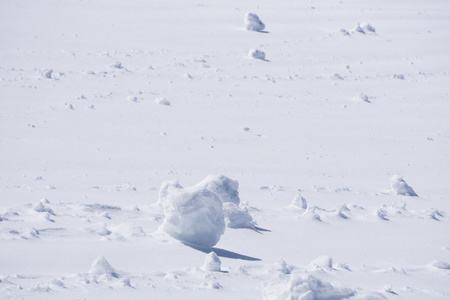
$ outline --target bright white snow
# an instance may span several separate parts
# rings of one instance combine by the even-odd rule
[[[284,299],[288,297],[310,299],[449,299],[450,245],[449,227],[450,129],[450,57],[449,52],[450,2],[446,0],[238,1],[154,1],[138,0],[46,1],[0,0],[0,299]]]

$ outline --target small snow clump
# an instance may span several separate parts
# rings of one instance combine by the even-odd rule
[[[171,105],[170,101],[164,98],[156,98],[155,101],[155,103],[162,105],[170,106]]]
[[[220,272],[221,270],[221,261],[220,259],[215,252],[209,252],[211,253],[207,254],[205,259],[204,264],[202,267],[203,270],[216,272]]]
[[[259,18],[256,14],[252,13],[247,13],[244,20],[245,22],[245,28],[248,30],[257,31],[261,31],[265,29],[265,25]]]
[[[418,196],[414,190],[404,181],[402,177],[398,175],[395,175],[390,179],[392,190],[396,195],[413,196],[417,197]]]
[[[360,26],[361,28],[367,32],[367,31],[375,33],[376,29],[368,23],[362,23]]]
[[[297,208],[303,209],[307,209],[307,202],[305,198],[300,194],[297,194],[294,198],[291,204],[291,206],[293,206]]]
[[[93,262],[89,271],[89,274],[95,276],[103,276],[119,278],[120,276],[118,273],[109,263],[103,256],[100,256]]]
[[[263,51],[255,49],[250,49],[248,55],[251,58],[265,60],[265,53]]]

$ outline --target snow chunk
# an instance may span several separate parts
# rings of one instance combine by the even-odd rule
[[[263,51],[255,49],[250,49],[248,55],[251,58],[265,60],[265,53]]]
[[[360,29],[361,27],[364,31],[369,32],[375,33],[376,29],[368,23],[363,23],[360,25]]]
[[[123,66],[121,62],[117,61],[113,63],[109,66],[112,68],[119,69],[123,69]]]
[[[119,278],[120,276],[117,272],[102,255],[93,262],[89,271],[89,274],[95,276],[102,276],[104,275],[108,277],[112,277]]]
[[[216,272],[220,272],[221,270],[221,261],[220,259],[215,252],[210,252],[206,257],[202,269],[204,270]]]
[[[171,105],[170,101],[164,98],[156,98],[155,101],[155,103],[162,105],[169,106]]]
[[[43,205],[44,204],[40,201],[36,203],[32,208],[34,211],[42,213],[47,213],[53,215],[55,215],[52,209],[49,208]]]
[[[395,175],[390,179],[392,190],[396,195],[413,196],[418,196],[415,192],[403,179],[400,175]]]
[[[368,96],[363,93],[360,93],[358,96],[359,99],[369,103],[371,102]]]
[[[307,202],[305,198],[300,194],[297,194],[294,198],[291,204],[291,206],[302,209],[307,209]]]
[[[263,291],[263,299],[300,299],[304,300],[325,299],[335,299],[333,300],[344,299],[353,296],[355,292],[348,288],[339,288],[335,287],[328,282],[324,282],[308,274],[295,274],[290,276],[289,282],[279,284],[269,284]]]
[[[177,182],[168,181],[162,183],[159,193],[159,202],[162,206],[164,211],[164,221],[160,228],[174,238],[179,240],[185,243],[189,243],[205,247],[212,247],[218,243],[225,230],[225,224],[223,206],[222,202],[216,193],[209,190],[201,185],[197,185],[189,188],[184,188]]]
[[[364,34],[365,34],[365,32],[361,26],[360,27],[360,23],[357,23],[353,29],[352,31],[357,32]]]
[[[257,31],[261,31],[265,29],[265,25],[259,18],[256,14],[252,13],[247,13],[245,16],[244,20],[245,24],[245,28],[248,30]]]

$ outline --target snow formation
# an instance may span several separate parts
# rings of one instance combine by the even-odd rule
[[[210,252],[205,258],[204,265],[203,263],[202,269],[208,271],[219,272],[221,269],[221,261],[220,259],[215,252]]]
[[[103,276],[119,278],[120,276],[118,273],[103,256],[100,256],[93,262],[89,271],[89,274],[95,276]]]
[[[212,247],[218,243],[225,230],[225,224],[222,200],[216,194],[204,187],[198,185],[188,188],[184,188],[177,182],[170,181],[162,183],[159,193],[159,201],[163,208],[164,212],[164,221],[160,228],[174,238],[186,243],[206,247]]]
[[[390,179],[392,190],[396,195],[413,196],[418,196],[414,190],[408,185],[400,175],[395,175]]]
[[[248,53],[248,56],[251,58],[265,60],[265,52],[262,51],[257,49],[250,49]]]
[[[255,224],[252,217],[246,208],[240,206],[240,201],[238,189],[240,183],[223,175],[216,176],[210,175],[194,186],[189,188],[184,188],[177,182],[165,182],[161,185],[159,197],[159,203],[163,206],[165,218],[161,228],[173,237],[183,242],[208,247],[214,246],[219,240],[225,229],[224,224],[230,228],[246,228],[255,229]]]
[[[335,287],[329,283],[321,280],[311,275],[305,274],[292,274],[290,277],[288,282],[269,284],[263,291],[263,299],[268,300],[297,299],[302,300],[330,299],[336,300],[345,299],[353,296],[355,292],[348,288],[339,288]]]
[[[245,16],[244,23],[245,21],[245,28],[248,30],[257,31],[261,31],[265,29],[265,25],[259,18],[256,14],[252,13],[247,13]]]

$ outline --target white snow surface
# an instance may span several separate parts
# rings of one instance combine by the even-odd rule
[[[445,0],[241,1],[158,1],[136,0],[48,1],[2,0],[0,10],[0,298],[5,299],[297,299],[449,299],[450,246],[449,223],[450,201],[450,100],[450,1]],[[270,30],[257,32],[242,27],[246,12],[258,14]],[[271,60],[248,59],[249,49],[260,49]]]

